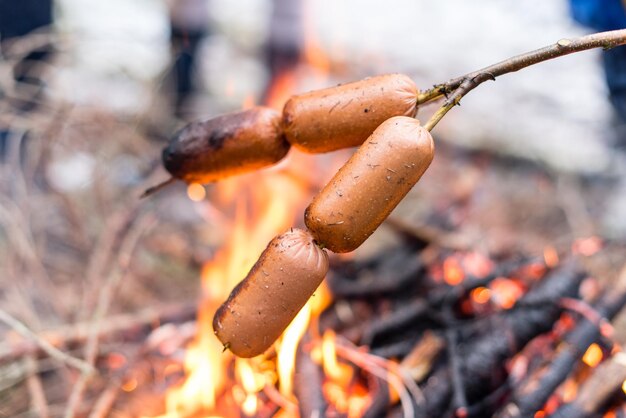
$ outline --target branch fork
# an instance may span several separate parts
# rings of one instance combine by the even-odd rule
[[[529,52],[518,55],[484,68],[453,79],[445,83],[435,85],[430,89],[418,95],[418,105],[436,100],[443,96],[447,97],[443,104],[433,115],[424,126],[430,131],[454,106],[459,105],[461,100],[466,94],[486,81],[490,80],[495,81],[498,76],[516,71],[541,62],[573,53],[596,48],[602,48],[606,50],[626,44],[626,29],[602,32],[571,39],[564,38],[551,45]]]

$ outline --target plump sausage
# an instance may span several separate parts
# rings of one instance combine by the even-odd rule
[[[344,148],[358,146],[384,121],[393,116],[412,116],[416,115],[418,88],[408,76],[401,74],[389,74],[369,78],[335,87],[315,91],[291,97],[284,107],[283,114],[283,124],[287,140],[294,146],[306,152],[315,153],[322,153]]]
[[[280,123],[281,117],[275,110],[265,107],[254,107],[247,110],[222,115],[209,120],[190,123],[177,134],[162,154],[164,166],[174,177],[190,182],[206,183],[272,165],[282,159],[287,153],[290,146],[284,137]]]
[[[305,223],[317,241],[332,251],[341,253],[352,251],[358,247],[372,234],[416,183],[431,163],[434,153],[434,145],[430,133],[420,125],[418,121],[412,118],[400,116],[392,118],[381,124],[331,180],[319,193],[305,211]]]
[[[236,355],[242,357],[252,357],[263,353],[280,335],[289,324],[323,280],[329,268],[327,254],[315,244],[310,233],[299,229],[293,229],[274,238],[268,245],[244,280],[235,287],[228,299],[216,312],[213,322],[214,331],[220,341]]]

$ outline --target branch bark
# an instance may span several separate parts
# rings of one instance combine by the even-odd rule
[[[446,95],[446,100],[441,107],[423,127],[431,131],[447,112],[460,103],[461,99],[472,90],[488,80],[495,80],[498,76],[517,71],[532,65],[566,55],[586,50],[597,48],[609,49],[626,44],[626,29],[602,32],[571,39],[564,38],[551,45],[512,57],[484,68],[453,79],[445,83],[436,85],[432,88],[421,93],[418,97],[418,103],[424,103]]]

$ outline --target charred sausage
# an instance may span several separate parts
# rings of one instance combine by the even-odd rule
[[[244,280],[235,287],[228,299],[216,312],[213,322],[214,331],[220,341],[236,355],[242,357],[252,357],[263,353],[280,335],[289,324],[323,280],[329,268],[327,253],[318,247],[309,232],[298,229],[293,229],[274,238],[268,245]]]
[[[283,124],[287,140],[298,149],[311,153],[322,153],[361,145],[374,130],[384,121],[393,116],[412,116],[416,115],[418,88],[408,76],[401,74],[389,74],[369,78],[335,87],[314,91],[290,98],[283,108]]]
[[[305,223],[318,243],[332,251],[341,253],[352,251],[361,245],[378,227],[420,178],[432,161],[434,153],[434,146],[431,134],[412,118],[400,116],[389,119],[381,124],[324,188],[319,193],[305,211]]]
[[[189,182],[207,183],[227,177],[251,171],[271,165],[282,159],[287,153],[290,147],[283,134],[280,123],[281,117],[275,110],[265,107],[254,107],[247,110],[222,115],[208,120],[191,123],[177,133],[175,137],[162,153],[162,157],[165,168],[176,178]]]

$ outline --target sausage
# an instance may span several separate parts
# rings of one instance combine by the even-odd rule
[[[287,153],[290,147],[284,136],[280,125],[281,115],[274,110],[266,107],[254,107],[247,110],[227,114],[203,121],[192,122],[177,133],[171,142],[163,151],[162,156],[163,164],[173,177],[189,182],[207,183],[231,176],[251,171],[271,165],[282,159]]]
[[[330,88],[310,92],[290,98],[283,108],[283,124],[287,140],[298,149],[311,153],[322,153],[361,145],[374,130],[384,121],[393,116],[416,116],[418,88],[408,76],[401,74],[386,74]]]
[[[305,211],[305,223],[318,243],[334,252],[342,253],[352,251],[361,245],[378,227],[422,176],[432,161],[434,154],[434,145],[430,133],[413,118],[401,116],[391,118],[380,125],[323,189],[319,192]]]
[[[220,341],[236,355],[242,357],[252,357],[263,353],[280,335],[304,305],[325,277],[329,267],[327,253],[318,247],[309,232],[299,229],[293,229],[274,238],[268,245],[244,280],[235,287],[227,300],[216,312],[213,322],[214,332]]]

